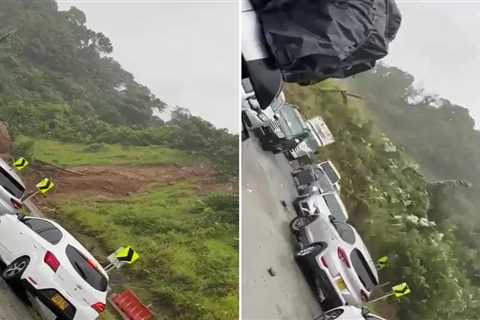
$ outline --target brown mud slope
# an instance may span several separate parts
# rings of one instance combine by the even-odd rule
[[[234,191],[228,185],[220,184],[216,181],[214,173],[211,169],[191,167],[169,166],[84,166],[68,168],[69,172],[51,168],[33,171],[27,178],[27,185],[31,186],[46,176],[51,178],[56,185],[56,190],[47,196],[50,201],[69,199],[86,199],[98,201],[123,198],[134,193],[146,192],[154,186],[171,185],[181,182],[187,182],[191,184],[200,192],[225,191]],[[41,197],[37,197],[37,202],[42,202]]]

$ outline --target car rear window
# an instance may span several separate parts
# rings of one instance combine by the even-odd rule
[[[318,169],[314,169],[314,174],[315,174],[317,178],[316,182],[317,180],[318,185],[321,190],[321,192],[332,192],[335,190],[334,189],[330,181],[327,177],[322,171]]]
[[[341,238],[346,242],[350,244],[354,244],[355,242],[355,234],[351,226],[345,223],[334,223],[334,225]]]
[[[27,218],[22,222],[44,239],[50,243],[54,245],[58,244],[63,237],[62,232],[49,222],[41,219]]]
[[[345,222],[346,220],[346,214],[344,211],[343,207],[340,205],[339,200],[335,195],[336,194],[328,194],[323,196],[326,203],[329,208],[331,213],[337,221],[340,221]]]
[[[332,166],[329,162],[325,162],[320,164],[321,167],[334,185],[336,183],[340,180],[340,178],[335,171]]]
[[[79,275],[91,286],[95,289],[104,292],[107,290],[108,285],[108,281],[106,277],[97,269],[96,265],[92,263],[79,251],[75,247],[68,245],[66,249],[66,254],[70,262]]]
[[[9,193],[16,197],[20,199],[23,195],[25,191],[25,190],[19,182],[4,169],[0,167],[0,185],[4,187]]]
[[[360,280],[364,286],[370,292],[378,283],[373,273],[363,255],[358,249],[354,249],[350,254],[350,258],[353,266]]]

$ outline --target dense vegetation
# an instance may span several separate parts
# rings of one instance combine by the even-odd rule
[[[238,233],[238,201],[236,195],[225,193],[212,193],[200,196],[189,183],[181,183],[171,186],[159,187],[152,192],[131,197],[124,201],[90,201],[87,206],[83,200],[57,203],[59,215],[55,217],[90,247],[98,257],[104,257],[123,243],[133,245],[141,254],[140,263],[112,276],[116,291],[126,288],[133,288],[147,304],[151,304],[159,319],[238,319],[238,239],[231,236]]]
[[[113,45],[106,35],[88,28],[85,14],[76,8],[60,12],[54,0],[1,0],[0,5],[0,36],[15,28],[17,33],[0,43],[0,120],[6,122],[15,141],[16,154],[57,164],[61,166],[125,164],[131,166],[152,165],[206,166],[215,169],[219,178],[233,182],[238,179],[238,137],[223,129],[218,129],[205,120],[190,114],[188,109],[177,108],[166,123],[153,115],[153,110],[163,111],[166,105],[146,87],[140,84],[111,57]],[[127,287],[134,289],[146,303],[151,303],[159,319],[238,319],[238,197],[236,193],[210,192],[188,180],[182,183],[157,187],[150,192],[131,195],[125,199],[89,201],[55,201],[58,210],[51,214],[91,248],[99,258],[124,244],[132,244],[142,255],[142,260],[137,265],[113,278],[114,291]]]
[[[183,150],[211,161],[224,176],[236,178],[238,170],[238,137],[230,134],[225,129],[217,129],[205,120],[191,115],[187,109],[179,108],[174,112],[170,121],[166,123],[152,114],[154,109],[162,111],[166,104],[153,95],[148,88],[136,82],[131,74],[126,71],[109,55],[113,50],[112,42],[103,34],[89,29],[86,25],[86,18],[83,12],[73,7],[68,11],[59,11],[54,0],[5,0],[0,3],[0,31],[16,29],[16,34],[0,44],[0,119],[8,122],[14,135],[23,135],[76,143],[103,143],[145,146],[156,145]]]
[[[471,231],[476,229],[478,220],[473,214],[475,206],[469,200],[469,182],[453,180],[434,181],[423,176],[423,169],[433,172],[435,166],[425,159],[429,156],[440,161],[461,163],[456,157],[463,155],[437,146],[449,144],[441,139],[451,140],[460,131],[452,130],[447,126],[438,127],[438,122],[445,114],[445,110],[431,107],[423,111],[432,113],[421,120],[415,113],[416,109],[409,106],[391,104],[389,110],[379,97],[397,97],[404,87],[389,79],[388,73],[372,73],[365,75],[371,82],[355,79],[355,84],[362,85],[361,95],[368,96],[366,103],[354,98],[344,99],[341,94],[328,90],[338,88],[339,84],[330,82],[307,88],[292,86],[288,87],[288,98],[302,107],[307,117],[319,114],[325,119],[336,138],[336,143],[325,148],[319,157],[323,159],[332,159],[342,173],[342,195],[350,212],[352,223],[359,229],[374,257],[388,255],[391,259],[391,266],[380,274],[382,282],[390,281],[394,284],[405,280],[412,289],[412,294],[399,300],[391,299],[391,303],[397,306],[396,318],[404,320],[419,319],[433,320],[444,319],[477,319],[479,310],[478,268],[479,264],[476,241]],[[400,139],[391,128],[401,128],[404,124],[403,134],[415,140],[414,147],[432,150],[423,159],[410,149],[411,140],[405,140],[405,146],[400,145]],[[460,178],[454,168],[444,167],[442,178]],[[456,142],[465,144],[467,150],[474,148],[464,136]],[[466,114],[458,107],[452,106],[451,111],[456,111],[460,119]],[[382,110],[389,115],[404,115],[391,118],[389,123],[381,114]],[[442,136],[431,136],[431,131],[444,129]],[[472,121],[463,133],[472,132]],[[454,120],[443,120],[455,123],[457,118],[450,113]],[[474,179],[473,172],[467,178]],[[379,129],[385,129],[386,135]],[[458,145],[452,148],[463,148]]]

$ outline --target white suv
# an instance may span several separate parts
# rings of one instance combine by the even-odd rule
[[[77,240],[58,224],[50,220],[3,213],[0,217],[0,258],[7,265],[2,274],[6,280],[20,280],[29,292],[40,301],[51,312],[51,316],[71,320],[95,320],[105,309],[109,279],[106,273],[96,260]]]
[[[379,282],[377,270],[368,250],[357,231],[349,224],[337,221],[330,215],[320,213],[316,215],[304,216],[299,216],[292,220],[290,227],[296,237],[300,248],[295,255],[296,260],[309,281],[324,308],[329,309],[347,304],[359,306],[368,302],[370,295]]]
[[[22,207],[21,199],[24,195],[26,190],[25,186],[22,180],[12,168],[2,159],[0,159],[0,212],[3,213],[7,212],[11,213],[15,212]]]
[[[342,222],[346,222],[349,217],[348,212],[338,192],[334,191],[322,193],[315,193],[306,197],[298,197],[293,203],[298,215],[302,215],[304,216],[321,214],[327,216],[333,216],[337,221]]]
[[[385,320],[385,319],[376,315],[370,313],[366,307],[359,308],[352,306],[343,306],[328,311],[323,314],[319,316],[314,318],[314,320]]]

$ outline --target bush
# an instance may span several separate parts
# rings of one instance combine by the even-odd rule
[[[86,147],[85,147],[83,151],[87,152],[94,153],[102,151],[105,151],[107,148],[105,144],[101,143],[93,143],[95,144],[91,144]]]

